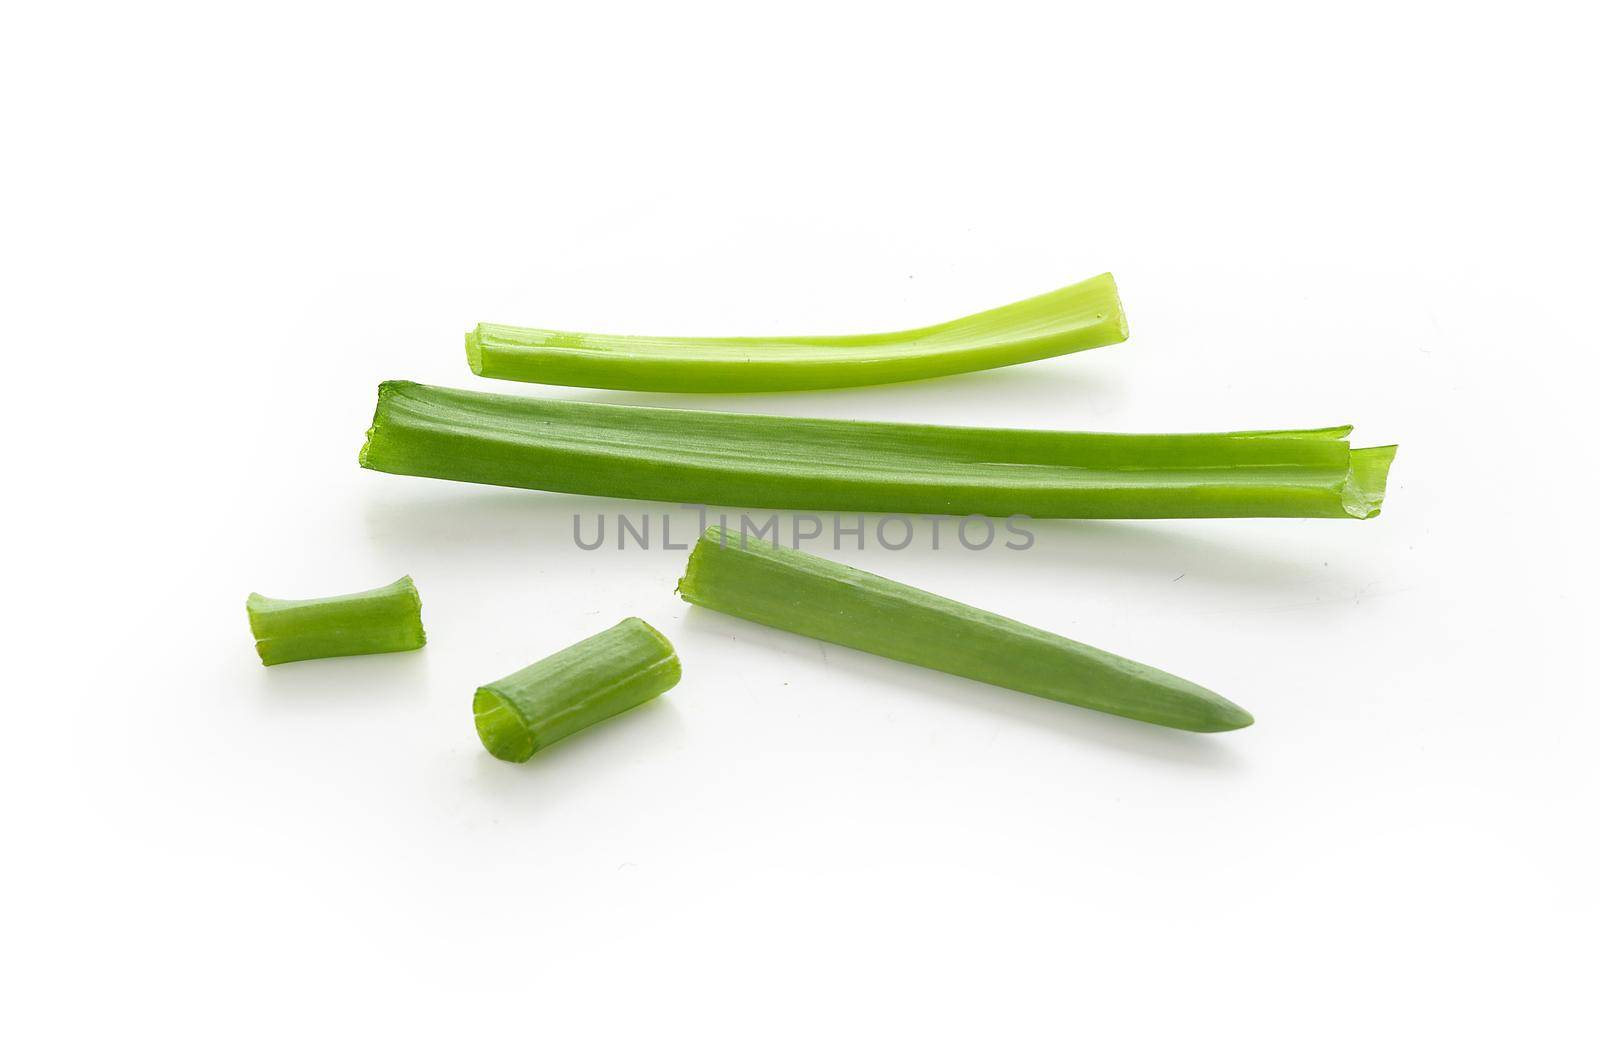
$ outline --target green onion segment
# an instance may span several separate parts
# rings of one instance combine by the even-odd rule
[[[308,600],[280,600],[253,593],[246,599],[249,622],[262,663],[267,666],[301,660],[421,649],[426,639],[420,616],[421,599],[409,575],[386,586],[359,593]]]
[[[477,689],[473,701],[474,721],[480,740],[492,756],[508,761],[523,762],[538,751],[582,729],[655,698],[679,682],[681,671],[679,660],[667,639],[643,620],[629,617],[611,628],[568,647],[506,677]]]
[[[1231,731],[1253,723],[1249,713],[1211,691],[1160,670],[928,592],[802,552],[774,547],[759,539],[713,526],[706,531],[692,552],[677,591],[687,602],[730,615],[885,657],[1054,700],[1169,727],[1198,732]]]
[[[961,373],[1027,362],[1121,342],[1128,336],[1127,322],[1111,274],[1104,274],[1056,291],[944,323],[913,330],[854,336],[754,338],[635,337],[548,330],[482,323],[465,336],[470,369],[485,377],[568,386],[666,392],[748,392],[835,388],[889,383]]]
[[[393,381],[380,384],[374,419],[359,457],[361,466],[383,472],[577,494],[749,508],[1103,519],[1274,517],[1370,518],[1379,514],[1394,447],[1351,449],[1348,426],[1308,430],[1188,434],[1114,434],[851,421],[636,407],[499,395]]]

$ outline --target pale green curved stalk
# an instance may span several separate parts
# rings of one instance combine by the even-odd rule
[[[944,323],[912,330],[863,335],[810,337],[638,337],[538,329],[483,323],[465,337],[470,369],[485,377],[567,386],[666,392],[750,392],[837,388],[898,382],[968,372],[1021,363],[1122,342],[1129,332],[1113,278],[1108,273],[1053,292]]]
[[[378,471],[568,493],[748,508],[1102,519],[1253,517],[1373,517],[1379,513],[1393,447],[1350,450],[1347,427],[1303,431],[1127,435],[867,422],[647,408],[505,396],[393,381],[382,383],[360,464]]]
[[[1253,724],[1250,714],[1217,694],[1171,674],[995,614],[810,554],[775,547],[753,536],[709,527],[694,549],[677,590],[685,601],[729,615],[893,659],[1054,700],[1156,724],[1197,732],[1229,731]]]

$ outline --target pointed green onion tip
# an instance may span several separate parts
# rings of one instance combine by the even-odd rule
[[[1211,690],[1157,669],[992,613],[848,566],[713,526],[707,530],[692,552],[677,591],[685,601],[732,616],[893,659],[1057,701],[1186,731],[1219,732],[1245,728],[1254,722],[1249,713]]]

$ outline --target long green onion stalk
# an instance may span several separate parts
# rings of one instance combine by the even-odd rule
[[[681,672],[679,661],[669,641],[643,620],[629,617],[611,628],[564,649],[506,677],[478,689],[473,700],[474,722],[482,743],[492,756],[514,762],[526,761],[534,753],[578,731],[655,698],[678,682]]]
[[[304,600],[280,600],[253,593],[246,599],[249,622],[263,666],[312,659],[421,649],[426,639],[420,616],[421,599],[409,575],[386,586],[354,594]]]
[[[1063,289],[959,319],[918,329],[869,335],[760,338],[730,337],[637,337],[538,329],[482,323],[465,337],[470,369],[485,377],[568,386],[669,392],[746,392],[836,388],[906,381],[1006,366],[1117,343],[1127,338],[1127,324],[1112,275],[1104,274]]]
[[[1228,731],[1253,724],[1251,715],[1214,692],[1157,669],[928,592],[802,552],[777,548],[751,536],[709,527],[692,552],[678,591],[687,602],[740,618],[909,663],[1054,700],[1169,727],[1200,732]]]
[[[633,407],[515,397],[392,381],[383,383],[359,464],[377,471],[567,493],[737,507],[867,512],[1117,519],[1251,517],[1371,518],[1380,511],[1394,447],[1350,449],[1347,426],[1311,430],[1186,434],[1112,434],[849,421]]]

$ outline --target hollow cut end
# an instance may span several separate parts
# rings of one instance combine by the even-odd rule
[[[1350,465],[1341,496],[1342,504],[1349,515],[1358,519],[1371,519],[1380,514],[1385,496],[1388,472],[1397,452],[1397,444],[1383,447],[1354,449],[1350,453]]]
[[[525,721],[506,698],[485,687],[477,689],[473,701],[474,723],[481,741],[488,752],[498,759],[518,763],[526,761],[536,751],[536,745]]]

